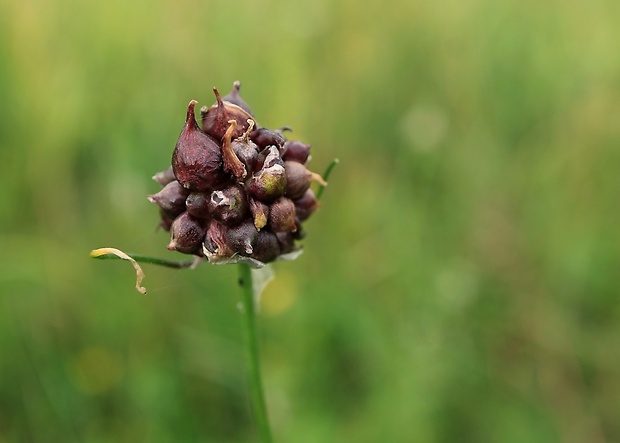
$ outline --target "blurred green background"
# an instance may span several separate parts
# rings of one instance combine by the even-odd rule
[[[144,198],[159,189],[150,176],[168,165],[190,98],[211,105],[213,85],[227,92],[235,79],[243,82],[242,94],[265,127],[293,126],[295,137],[313,144],[313,169],[321,172],[333,157],[341,158],[318,212],[308,223],[304,254],[296,262],[276,264],[277,278],[265,292],[260,319],[263,372],[277,442],[620,442],[620,301],[620,214],[618,207],[620,152],[620,3],[612,1],[385,0],[366,4],[349,0],[299,2],[158,0],[152,1],[0,0],[0,442],[257,442],[246,386],[243,323],[236,306],[240,298],[235,267],[202,267],[194,271],[173,271],[145,265],[147,297],[134,292],[134,273],[128,263],[90,260],[87,252],[102,245],[171,259],[165,232],[156,232],[157,209]]]

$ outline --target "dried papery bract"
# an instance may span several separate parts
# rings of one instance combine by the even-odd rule
[[[231,137],[234,134],[237,127],[237,123],[234,119],[229,121],[230,126],[224,135],[222,143],[223,143],[222,150],[224,165],[224,170],[231,173],[236,179],[241,180],[247,176],[247,172],[244,164],[239,159],[233,150]]]

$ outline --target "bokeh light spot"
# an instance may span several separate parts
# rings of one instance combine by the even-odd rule
[[[96,395],[101,394],[115,387],[122,380],[124,373],[123,365],[121,360],[118,355],[109,350],[99,347],[92,346],[84,349],[77,354],[69,363],[69,373],[72,381],[79,390],[88,395]]]
[[[275,316],[283,313],[290,309],[295,302],[298,296],[297,282],[295,278],[292,274],[278,270],[277,278],[273,279],[269,285],[265,289],[261,298],[261,312],[267,315]]]

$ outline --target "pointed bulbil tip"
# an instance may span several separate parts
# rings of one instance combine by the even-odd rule
[[[223,109],[224,105],[223,100],[217,88],[215,87],[213,87],[213,91],[215,95],[217,102],[218,107],[222,107]]]
[[[172,240],[173,241],[170,241],[166,248],[171,251],[177,250],[176,249],[176,242]]]
[[[196,126],[197,128],[197,123],[195,119],[194,109],[196,104],[199,103],[195,100],[191,100],[188,105],[186,116],[186,127],[187,125]]]
[[[233,86],[233,90],[237,92],[241,91],[240,90],[241,84],[241,82],[237,80],[238,81],[234,81]]]
[[[170,183],[170,182],[175,180],[175,178],[173,170],[171,166],[166,169],[166,170],[158,172],[151,178],[160,184],[163,187]]]

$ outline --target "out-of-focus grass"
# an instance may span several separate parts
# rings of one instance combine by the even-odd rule
[[[322,210],[308,222],[305,254],[296,262],[276,265],[277,278],[265,295],[260,322],[268,402],[278,442],[603,442],[620,440],[620,375],[619,230],[620,98],[619,3],[601,0],[588,2],[392,1],[370,4],[348,1],[283,2],[147,1],[80,2],[73,0],[0,2],[0,391],[0,440],[10,442],[85,442],[256,441],[244,379],[245,366],[235,267],[203,267],[193,272],[146,268],[148,297],[134,293],[132,270],[126,264],[90,260],[88,250],[105,245],[165,257],[166,235],[154,230],[158,212],[144,198],[157,189],[150,175],[167,166],[190,98],[210,105],[212,85],[225,91],[234,79],[243,81],[243,94],[265,126],[293,125],[296,136],[313,144],[313,168],[321,171],[334,156],[342,159],[324,196]]]

